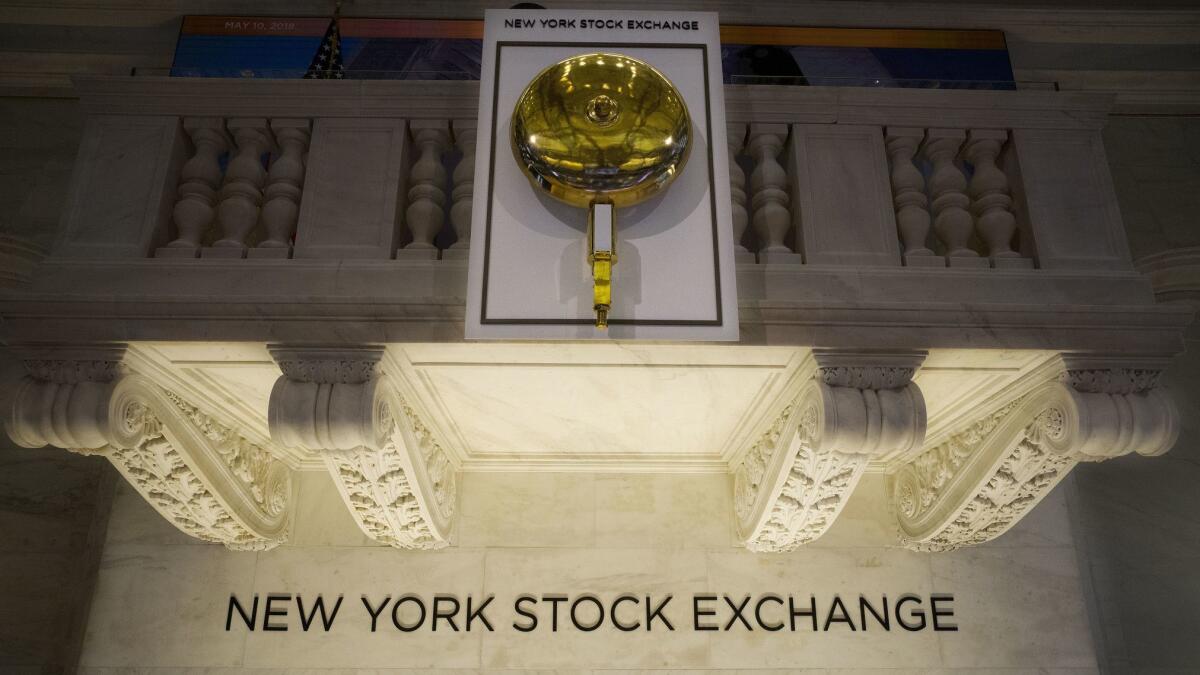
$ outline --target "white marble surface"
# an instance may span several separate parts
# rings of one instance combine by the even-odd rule
[[[1200,376],[1200,341],[1189,340],[1186,354],[1176,360],[1167,381],[1180,409],[1182,431],[1174,450],[1147,463],[1124,458],[1079,468],[1072,474],[1074,491],[1066,492],[1078,534],[1077,541],[1094,596],[1095,634],[1102,650],[1103,664],[1116,672],[1195,672],[1200,666],[1200,641],[1196,640],[1196,626],[1200,624],[1200,470],[1200,392],[1195,388]]]
[[[85,602],[90,594],[93,566],[99,556],[99,538],[89,539],[92,528],[103,526],[95,517],[97,509],[107,510],[112,478],[104,461],[97,458],[84,458],[53,450],[16,448],[5,435],[0,438],[0,673],[19,675],[23,673],[67,672],[78,656]],[[8,373],[0,365],[0,400],[5,396]]]
[[[325,477],[302,475],[299,489],[312,504],[298,513],[292,542],[269,553],[242,553],[160,537],[138,511],[147,507],[131,498],[117,498],[81,670],[92,675],[186,673],[550,672],[854,672],[1095,672],[1072,537],[1061,497],[1053,494],[1027,519],[993,545],[948,555],[918,554],[887,546],[882,479],[870,476],[859,485],[858,505],[829,533],[828,542],[782,555],[754,555],[732,544],[728,478],[719,475],[521,474],[488,473],[466,475],[457,545],[439,552],[404,552],[363,542]],[[830,600],[833,595],[953,593],[958,632],[851,632],[837,625],[828,632],[690,631],[692,593],[743,595],[769,592]],[[545,630],[549,609],[538,606],[542,628],[528,635],[511,629],[513,600],[520,594],[593,593],[606,601],[623,592],[674,597],[666,612],[678,630],[622,633],[607,625],[593,633]],[[488,613],[497,632],[431,632],[399,633],[385,613],[375,634],[359,598],[406,594],[497,595]],[[224,631],[226,604],[231,591],[246,599],[253,593],[289,592],[345,599],[332,631],[299,631],[293,606],[288,632]]]
[[[105,551],[91,610],[81,665],[137,666],[224,666],[244,664],[246,633],[224,631],[224,620],[228,593],[242,590],[254,580],[257,555],[235,555],[216,545],[197,546],[174,544],[113,544]],[[120,520],[125,510],[119,504],[114,506],[113,519]]]
[[[415,343],[390,346],[387,359],[407,374],[417,388],[415,395],[433,423],[444,430],[467,470],[572,471],[726,471],[728,458],[746,446],[748,427],[803,360],[807,349],[791,347],[646,344],[504,343]],[[159,342],[138,344],[130,350],[130,361],[138,371],[156,374],[165,385],[205,409],[222,411],[222,416],[253,439],[268,442],[267,401],[280,371],[263,344],[244,342]],[[915,378],[927,403],[929,444],[972,423],[982,402],[1019,395],[1018,388],[1055,355],[1043,350],[932,349]],[[291,467],[324,469],[319,455],[301,448],[277,448]],[[892,470],[906,457],[894,452],[873,458],[870,471]]]

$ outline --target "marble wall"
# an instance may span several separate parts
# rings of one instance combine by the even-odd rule
[[[1200,672],[1200,643],[1194,637],[1200,621],[1200,329],[1193,325],[1184,354],[1169,368],[1167,382],[1181,410],[1182,432],[1174,450],[1154,461],[1133,462],[1123,458],[1096,465],[1082,465],[1073,473],[1074,485],[1067,493],[1079,544],[1085,582],[1089,587],[1094,634],[1100,666],[1111,672]],[[1123,219],[1134,259],[1168,250],[1200,246],[1196,216],[1200,211],[1200,119],[1185,117],[1113,117],[1105,128],[1104,139]]]
[[[299,482],[301,509],[289,544],[265,553],[234,553],[181,536],[128,488],[118,489],[86,638],[81,672],[90,675],[238,672],[237,668],[342,673],[370,669],[465,672],[538,669],[605,672],[698,669],[729,672],[841,668],[892,672],[957,672],[1003,668],[1044,668],[1051,672],[1094,672],[1096,666],[1064,496],[1055,491],[1017,529],[984,547],[940,555],[916,554],[887,545],[893,537],[884,507],[882,478],[868,476],[833,529],[816,544],[785,555],[754,554],[733,546],[731,491],[724,475],[468,474],[464,482],[456,546],[436,552],[404,552],[370,544],[357,530],[325,473],[303,473]],[[691,631],[690,595],[703,591],[740,597],[770,592],[820,598],[939,593],[953,593],[957,632],[855,631],[834,624],[829,632]],[[593,593],[607,600],[624,591],[676,596],[668,614],[680,630],[623,633],[607,624],[592,634],[569,630],[520,633],[511,629],[513,598],[522,593]],[[427,599],[436,592],[482,597],[495,593],[494,632],[396,631],[385,616],[374,634],[359,597],[418,593]],[[254,593],[303,593],[308,600],[345,594],[344,616],[328,631],[300,631],[292,607],[289,632],[246,631],[243,623],[225,631],[229,593],[248,599]]]
[[[76,101],[71,99],[31,98],[12,98],[0,96],[0,233],[19,236],[48,250],[53,244],[81,135],[83,118]]]
[[[1196,628],[1200,623],[1200,387],[1200,334],[1187,341],[1187,352],[1176,360],[1167,380],[1181,412],[1182,431],[1175,449],[1154,461],[1132,462],[1122,457],[1103,464],[1079,466],[1074,473],[1075,490],[1068,490],[1070,509],[1076,526],[1085,583],[1090,586],[1094,634],[1099,662],[1107,672],[1169,673],[1200,672],[1200,643],[1196,639]]]
[[[1170,249],[1200,246],[1200,228],[1196,225],[1200,211],[1200,119],[1193,117],[1111,117],[1104,131],[1104,141],[1123,219],[1134,260]]]
[[[0,672],[16,675],[72,672],[78,656],[105,532],[107,508],[115,482],[115,474],[103,459],[78,457],[58,450],[32,450],[14,447],[5,435],[0,433]],[[0,377],[0,402],[11,386],[10,372]]]

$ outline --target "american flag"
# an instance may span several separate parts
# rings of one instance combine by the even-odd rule
[[[344,68],[341,54],[338,18],[335,14],[331,21],[322,41],[311,62],[304,77],[306,79],[343,79],[344,73]]]

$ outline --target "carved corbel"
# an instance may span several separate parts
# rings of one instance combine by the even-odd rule
[[[283,373],[274,386],[270,400],[269,421],[272,438],[283,445],[319,451],[342,496],[362,531],[375,540],[400,549],[436,549],[448,545],[456,501],[457,470],[442,444],[409,403],[394,381],[376,370],[384,349],[373,347],[271,347],[271,351]]]
[[[923,353],[857,353],[815,349],[816,371],[796,392],[788,393],[788,402],[755,441],[734,470],[735,507],[739,536],[748,549],[764,552],[788,551],[817,539],[833,524],[872,456],[921,447],[926,426],[926,411],[923,396],[911,378],[924,357]]]
[[[59,347],[27,353],[25,364],[29,374],[18,387],[6,425],[11,440],[22,447],[58,446],[80,454],[105,456],[154,508],[181,531],[202,540],[218,542],[233,550],[268,550],[286,540],[290,523],[291,486],[289,470],[265,449],[250,442],[174,394],[142,376],[120,373],[123,346]]]
[[[902,544],[916,551],[949,550],[988,541],[1004,533],[1041,501],[1078,462],[1099,461],[1131,453],[1153,456],[1168,451],[1179,434],[1178,414],[1169,394],[1157,386],[1164,363],[1159,360],[1063,355],[1060,377],[997,409],[915,458],[889,479],[891,499],[899,521]]]

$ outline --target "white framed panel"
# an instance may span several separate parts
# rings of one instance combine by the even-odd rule
[[[738,334],[723,99],[716,14],[706,13],[669,13],[500,11],[487,13],[480,105],[466,329],[467,338],[522,339],[631,339],[736,340]],[[594,328],[591,270],[587,262],[587,211],[555,201],[531,186],[513,156],[510,138],[511,113],[522,91],[544,68],[570,57],[600,51],[624,54],[651,64],[673,82],[687,103],[692,119],[692,148],[686,167],[668,189],[640,205],[616,210],[617,263],[613,271],[613,303],[607,332]]]

